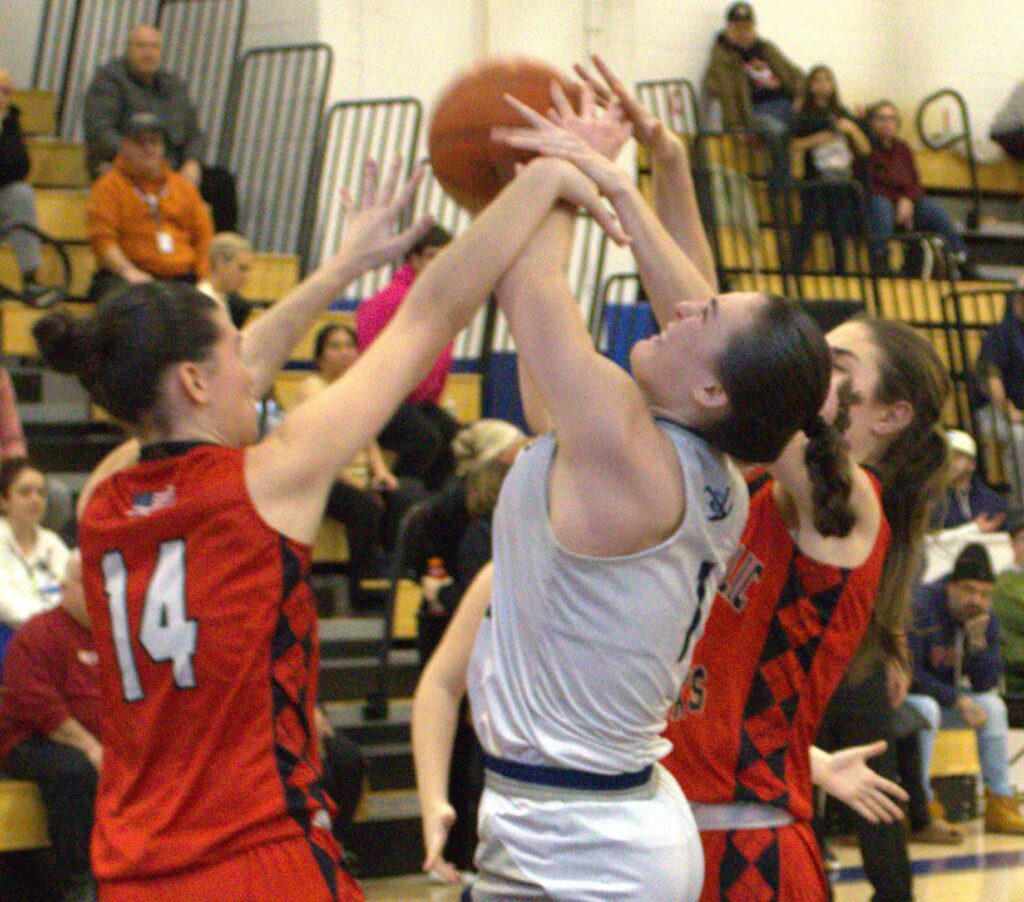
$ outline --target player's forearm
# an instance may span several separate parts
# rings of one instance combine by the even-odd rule
[[[675,319],[676,305],[682,300],[707,300],[716,293],[715,282],[709,282],[691,258],[673,238],[632,182],[623,181],[609,198],[625,230],[632,238],[631,250],[657,322],[663,328]]]
[[[434,810],[448,801],[448,789],[452,752],[458,720],[461,696],[457,696],[446,686],[428,677],[425,671],[414,697],[412,717],[412,744],[417,786],[421,809],[424,813]]]
[[[362,274],[355,260],[347,259],[341,260],[331,259],[264,313],[242,329],[242,353],[244,361],[254,374],[254,398],[261,398],[271,389],[276,374],[287,361],[294,347],[331,303],[340,296],[348,285]]]
[[[682,141],[677,141],[678,146],[669,151],[652,154],[654,209],[660,221],[673,239],[694,265],[706,283],[711,294],[718,293],[718,284],[713,252],[702,221],[691,171],[689,157]]]

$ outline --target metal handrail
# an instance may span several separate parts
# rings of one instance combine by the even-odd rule
[[[964,141],[970,177],[972,200],[972,208],[967,217],[968,228],[977,228],[980,221],[981,200],[977,169],[969,117],[966,101],[958,91],[950,88],[945,88],[930,94],[920,102],[915,119],[915,123],[920,139],[927,148],[936,151],[944,150]],[[924,127],[924,117],[929,107],[934,103],[947,97],[954,101],[959,111],[961,122],[961,129],[937,140],[926,134]]]

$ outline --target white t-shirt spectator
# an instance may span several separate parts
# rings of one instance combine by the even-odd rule
[[[60,585],[66,570],[70,551],[58,534],[39,526],[36,544],[31,554],[26,556],[18,544],[6,519],[0,517],[0,621],[15,629],[36,614],[56,606],[60,600]]]

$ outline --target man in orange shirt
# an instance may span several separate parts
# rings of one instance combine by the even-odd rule
[[[171,169],[165,159],[164,130],[160,118],[150,112],[137,112],[129,118],[121,148],[110,171],[101,176],[91,187],[87,208],[89,240],[99,266],[90,288],[89,300],[99,301],[106,294],[127,284],[137,284],[155,279],[194,282],[209,272],[208,250],[213,234],[212,218],[197,189],[188,179]]]

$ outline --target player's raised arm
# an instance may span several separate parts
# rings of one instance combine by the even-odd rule
[[[560,538],[574,534],[573,551],[596,554],[621,554],[650,546],[679,522],[683,512],[682,476],[668,443],[656,426],[639,387],[622,369],[595,350],[569,286],[565,271],[575,214],[564,207],[552,213],[498,287],[497,298],[514,335],[521,362],[541,402],[556,436],[559,448],[552,480],[552,518]]]
[[[514,147],[568,160],[588,175],[609,200],[632,239],[630,248],[659,326],[667,326],[675,316],[675,306],[682,300],[706,301],[715,292],[700,270],[667,231],[641,194],[632,178],[605,154],[616,146],[609,136],[620,130],[616,104],[603,113],[585,101],[580,117],[575,114],[560,86],[552,85],[555,120],[547,119],[513,98],[507,98],[530,127],[496,129],[495,138]],[[584,98],[590,96],[589,88],[584,88]]]
[[[346,214],[343,241],[338,250],[289,293],[260,316],[242,328],[242,357],[254,376],[254,396],[261,399],[270,389],[277,373],[287,360],[293,348],[330,303],[342,296],[347,286],[364,273],[401,256],[430,228],[432,217],[424,216],[402,231],[396,228],[403,213],[411,203],[423,172],[419,166],[403,185],[400,180],[401,160],[396,157],[383,184],[378,187],[376,163],[371,160],[366,163],[363,178],[361,207],[344,191]]]
[[[324,498],[339,466],[377,435],[401,400],[405,398],[447,342],[464,327],[557,200],[562,197],[587,206],[601,223],[623,239],[613,215],[601,202],[592,184],[572,167],[556,160],[539,160],[532,163],[421,274],[388,327],[342,378],[287,416],[278,429],[250,451],[246,474],[259,511],[281,532],[298,539],[311,540],[321,515]],[[348,252],[358,258],[364,253],[357,248]],[[357,231],[352,241],[365,240]]]

